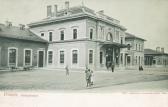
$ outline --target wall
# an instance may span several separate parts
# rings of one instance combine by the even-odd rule
[[[60,41],[60,31],[63,30],[64,30],[64,40],[72,40],[73,38],[73,28],[77,28],[78,35],[77,39],[87,38],[86,37],[86,21],[85,19],[81,19],[81,20],[70,21],[58,23],[47,25],[33,28],[29,29],[37,35],[40,36],[42,35],[40,35],[42,31],[45,35],[46,36],[42,37],[43,39],[48,40],[49,40],[49,32],[52,31],[53,33],[53,41]]]

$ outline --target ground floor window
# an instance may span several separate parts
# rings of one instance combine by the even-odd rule
[[[52,61],[53,57],[53,52],[52,51],[48,51],[48,64],[52,64],[53,60]]]
[[[103,52],[100,52],[100,64],[104,63],[103,62]]]
[[[0,48],[0,67],[1,65],[1,46]]]
[[[131,57],[129,56],[127,56],[127,64],[130,64],[131,62]]]
[[[120,57],[121,64],[123,64],[123,52],[122,54],[121,52]]]
[[[9,66],[16,66],[17,56],[16,57],[17,53],[17,49],[13,48],[11,48],[7,51],[9,51],[9,58],[8,56],[9,60]]]
[[[77,50],[73,50],[72,53],[72,62],[73,64],[77,64],[78,62],[78,51]]]
[[[25,54],[24,60],[25,59],[24,61],[26,62],[24,62],[25,64],[26,65],[31,65],[31,59],[32,51],[30,50],[25,50],[24,54]]]
[[[93,62],[93,50],[89,50],[89,64],[92,64]]]
[[[139,66],[141,63],[141,59],[139,55]]]
[[[63,64],[64,64],[64,51],[60,51],[60,63]]]

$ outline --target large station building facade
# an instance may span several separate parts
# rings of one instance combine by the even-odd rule
[[[69,7],[69,2],[65,2],[65,9],[59,10],[57,9],[57,5],[54,5],[54,12],[52,12],[52,6],[47,6],[47,18],[40,21],[28,24],[32,32],[44,39],[48,41],[49,43],[47,54],[47,67],[52,68],[64,68],[65,66],[69,66],[69,68],[76,68],[83,69],[87,66],[91,67],[94,69],[105,69],[110,63],[114,62],[118,66],[122,65],[120,53],[122,53],[122,49],[128,47],[125,44],[125,34],[126,28],[119,24],[121,22],[106,15],[105,15],[103,11],[95,12],[93,10],[86,7],[85,6]],[[122,56],[124,58],[126,56]]]

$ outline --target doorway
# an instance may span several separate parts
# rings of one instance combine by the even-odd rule
[[[38,67],[43,67],[44,65],[44,51],[39,51],[38,54]]]

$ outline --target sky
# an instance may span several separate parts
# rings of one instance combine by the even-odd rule
[[[165,49],[165,53],[166,51],[168,54],[168,0],[69,0],[71,6],[69,7],[82,5],[82,3],[86,6],[96,11],[104,10],[105,14],[120,21],[120,24],[126,27],[128,32],[145,39],[146,40],[145,44],[145,48],[157,49],[156,48],[157,46],[166,48]],[[31,22],[38,21],[42,19],[46,18],[46,6],[48,5],[52,5],[56,4],[58,5],[58,9],[62,9],[65,7],[63,3],[67,0],[0,0],[0,23],[5,23],[5,21],[12,21],[13,25],[23,24],[27,24]]]

